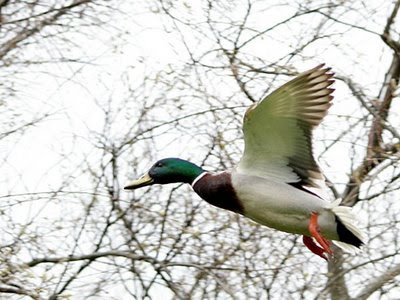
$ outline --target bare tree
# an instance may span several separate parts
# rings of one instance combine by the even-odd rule
[[[156,1],[127,8],[140,10],[157,19],[177,56],[170,63],[151,66],[151,58],[140,58],[126,65],[117,82],[102,81],[99,88],[106,94],[93,92],[92,110],[97,123],[84,122],[85,126],[74,133],[72,141],[78,146],[61,155],[57,169],[62,178],[61,183],[50,191],[15,194],[13,190],[1,197],[0,218],[4,234],[0,241],[0,294],[13,299],[22,295],[34,299],[87,298],[178,299],[341,299],[394,299],[399,281],[399,207],[397,201],[400,188],[398,90],[400,72],[399,1],[381,1],[370,3],[363,1],[250,1],[202,1],[194,3]],[[186,185],[158,186],[129,194],[121,189],[128,178],[138,175],[160,156],[171,155],[189,158],[212,172],[234,167],[240,157],[243,144],[241,137],[242,116],[247,107],[302,70],[324,60],[334,68],[337,92],[334,105],[316,136],[315,152],[326,175],[331,198],[342,198],[345,205],[354,206],[368,234],[368,242],[361,253],[354,256],[335,250],[335,259],[327,263],[305,250],[296,236],[278,232],[258,225],[240,216],[214,208],[203,202]],[[38,36],[52,39],[56,34],[54,45],[59,45],[72,27],[101,26],[103,22],[93,16],[117,6],[96,1],[75,1],[51,5],[17,4],[12,1],[1,1],[1,26],[14,26],[5,34],[0,53],[4,53],[2,70],[33,62],[18,55]],[[33,6],[30,14],[11,18],[19,5]],[[63,53],[59,58],[67,64],[77,64],[77,58]],[[18,217],[20,210],[31,210],[29,219]],[[126,9],[115,10],[113,16],[129,15]],[[134,26],[151,26],[141,19]],[[74,80],[78,86],[82,77],[74,73]],[[114,30],[125,30],[124,24]]]

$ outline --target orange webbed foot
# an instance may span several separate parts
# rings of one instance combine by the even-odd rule
[[[307,236],[303,236],[303,242],[306,247],[312,252],[317,255],[326,260],[328,260],[328,259],[324,254],[325,250],[317,245],[312,238]]]
[[[315,254],[321,257],[326,260],[327,260],[327,258],[324,254],[325,252],[332,256],[333,252],[330,247],[329,242],[328,240],[323,237],[320,233],[320,230],[318,224],[318,214],[314,212],[313,211],[310,218],[310,222],[308,228],[311,235],[317,242],[321,247],[320,247],[313,241],[311,237],[303,236],[303,242],[306,246],[309,249]]]

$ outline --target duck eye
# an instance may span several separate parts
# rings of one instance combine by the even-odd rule
[[[160,162],[157,162],[155,166],[157,167],[161,167],[164,165]]]

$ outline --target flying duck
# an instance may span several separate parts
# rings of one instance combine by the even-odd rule
[[[177,158],[167,158],[157,161],[145,175],[127,185],[125,189],[131,190],[154,184],[188,183],[199,196],[210,204],[242,215],[258,223],[281,231],[302,235],[304,245],[315,254],[326,260],[333,255],[331,242],[343,249],[352,252],[362,246],[363,242],[362,234],[355,224],[355,219],[350,207],[340,206],[341,199],[330,202],[322,198],[317,191],[323,188],[324,177],[314,158],[312,148],[312,130],[319,125],[331,105],[333,88],[329,88],[334,81],[332,72],[322,64],[314,68],[304,72],[271,93],[261,101],[249,107],[244,116],[243,129],[245,146],[243,155],[237,166],[233,169],[217,173],[209,172],[191,162]]]

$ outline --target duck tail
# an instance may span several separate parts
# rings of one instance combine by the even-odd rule
[[[331,241],[336,245],[344,250],[344,251],[354,253],[364,244],[363,232],[357,227],[356,222],[356,218],[352,211],[351,207],[344,206],[340,206],[342,199],[338,199],[332,203],[331,210],[335,215],[335,219],[337,226],[337,232],[339,237],[339,241]]]

